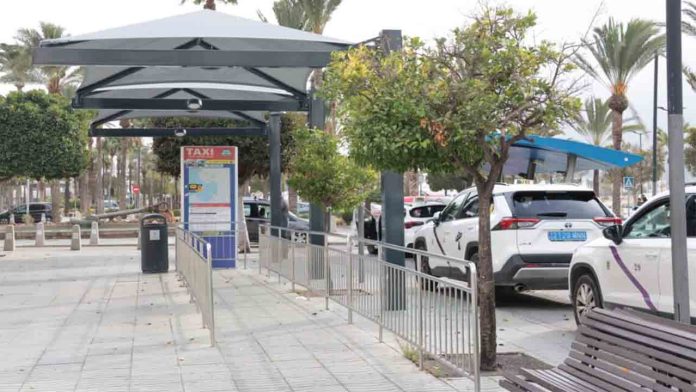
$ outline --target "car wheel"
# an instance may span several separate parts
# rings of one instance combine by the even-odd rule
[[[601,295],[594,278],[589,274],[583,274],[578,278],[573,286],[572,301],[574,316],[577,325],[580,325],[582,317],[595,307],[603,308],[602,307]]]
[[[424,274],[429,276],[433,276],[431,268],[429,262],[429,258],[426,256],[420,256],[420,272]],[[427,290],[435,290],[438,286],[437,282],[430,279],[422,278],[420,286],[421,288]],[[417,243],[415,246],[415,250],[427,251],[425,244],[421,243]],[[414,261],[418,261],[418,258],[414,256]]]

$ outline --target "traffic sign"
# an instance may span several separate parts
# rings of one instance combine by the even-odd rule
[[[133,185],[132,188],[132,192],[135,194],[139,194],[140,192],[140,186],[138,185]]]
[[[625,189],[633,189],[634,187],[635,181],[634,177],[629,176],[625,176],[624,178],[623,176],[623,184]]]

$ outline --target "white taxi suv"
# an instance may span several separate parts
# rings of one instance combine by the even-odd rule
[[[494,187],[491,217],[492,257],[495,284],[498,288],[518,291],[529,290],[568,289],[568,270],[572,255],[577,247],[601,237],[604,228],[621,223],[596,196],[592,190],[572,185],[541,185],[527,184],[513,185],[499,184]],[[460,193],[430,222],[418,229],[414,243],[416,249],[449,256],[463,260],[478,261],[478,197],[476,188],[470,188]],[[468,278],[464,263],[450,263],[436,257],[421,257],[421,271],[436,276],[464,280]]]
[[[578,323],[582,315],[594,307],[612,308],[617,306],[634,308],[662,316],[669,316],[673,314],[673,285],[672,280],[670,206],[668,192],[654,197],[644,204],[629,217],[625,224],[610,227],[604,230],[603,237],[578,248],[572,258],[569,277],[570,296],[574,310],[575,318]],[[687,238],[690,290],[690,312],[694,323],[696,312],[696,272],[696,186],[687,186],[686,191],[686,206]]]

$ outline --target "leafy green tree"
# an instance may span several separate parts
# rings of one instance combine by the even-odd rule
[[[308,22],[301,0],[278,0],[274,2],[272,9],[278,25],[301,30],[308,30]],[[259,10],[256,11],[261,21],[268,23],[268,18]]]
[[[77,176],[86,166],[88,157],[87,148],[89,116],[84,112],[77,112],[72,109],[68,98],[36,90],[25,93],[19,92],[9,93],[6,98],[0,97],[0,132],[3,136],[0,140],[0,178],[27,177],[37,179],[44,178],[51,180]]]
[[[371,169],[357,165],[350,157],[341,154],[339,150],[339,138],[321,130],[300,129],[295,131],[296,146],[290,161],[290,167],[289,184],[296,189],[300,196],[309,202],[322,205],[325,210],[325,231],[329,231],[330,209],[338,211],[351,210],[361,203],[374,189],[377,182],[377,173]]]
[[[183,137],[175,137],[155,138],[153,142],[153,151],[157,158],[156,165],[159,172],[166,173],[177,179],[180,175],[180,150],[182,146],[199,145],[211,145],[234,146],[238,147],[239,151],[238,171],[239,183],[243,183],[255,175],[268,176],[270,168],[268,139],[255,137],[241,137],[213,136],[199,137],[185,136]],[[240,123],[228,120],[213,119],[177,118],[152,119],[149,123],[152,127],[165,128],[226,127],[239,127]],[[292,130],[303,126],[306,116],[290,114],[281,116],[281,154],[283,167],[287,166],[290,153],[294,144]]]
[[[463,173],[456,173],[452,172],[448,173],[442,173],[434,172],[429,174],[428,172],[427,181],[432,191],[439,191],[443,190],[446,192],[453,189],[459,191],[463,190],[472,184],[471,177],[462,172]]]
[[[685,134],[685,163],[687,168],[692,175],[696,175],[696,126],[690,126],[686,123],[684,128]],[[667,132],[663,132],[658,136],[663,136],[658,139],[661,142],[658,144],[666,146],[667,144]]]
[[[496,358],[495,295],[491,252],[490,215],[492,191],[507,159],[512,145],[537,129],[553,129],[577,115],[580,105],[567,74],[573,70],[568,47],[559,48],[548,42],[529,39],[529,33],[537,22],[534,14],[517,14],[512,9],[484,7],[480,14],[473,16],[469,25],[452,33],[452,38],[437,40],[434,48],[425,47],[418,39],[408,40],[403,51],[385,55],[374,49],[359,47],[336,54],[325,75],[323,94],[339,103],[337,113],[352,156],[360,163],[373,165],[376,169],[403,172],[409,170],[462,172],[471,177],[477,189],[480,201],[478,263],[481,323],[482,368],[495,369]]]
[[[628,86],[634,76],[653,60],[655,55],[663,52],[665,44],[665,38],[656,24],[650,21],[638,19],[633,19],[625,25],[610,18],[605,25],[595,28],[592,38],[584,42],[588,55],[578,55],[575,60],[579,67],[596,80],[602,83],[609,89],[611,96],[608,101],[608,105],[612,112],[612,143],[614,149],[620,150],[622,146],[623,120],[623,113],[629,106],[627,95]],[[612,171],[612,207],[615,213],[620,214],[621,210],[622,171],[618,169]]]
[[[205,9],[212,10],[216,10],[216,4],[217,6],[216,0],[196,0],[192,0],[193,3],[197,5],[203,4],[203,8]],[[217,0],[219,2],[223,4],[230,4],[235,5],[238,3],[237,0]],[[185,4],[187,0],[182,0],[180,4]]]

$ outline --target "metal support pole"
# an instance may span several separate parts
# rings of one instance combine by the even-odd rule
[[[675,320],[688,324],[690,323],[689,275],[687,255],[684,156],[682,82],[681,6],[681,0],[667,0],[667,21],[666,25],[667,47],[668,110],[669,116],[668,122],[669,140],[669,172],[672,264],[674,297],[674,314]]]
[[[380,343],[384,342],[383,341],[384,309],[385,286],[384,281],[384,272],[383,249],[381,245],[382,244],[378,244],[378,262],[377,264],[379,269],[378,286],[378,294],[379,298],[378,302],[379,306],[379,331],[378,338]]]
[[[348,292],[348,323],[351,324],[353,323],[353,267],[353,254],[352,250],[353,246],[353,240],[351,236],[348,236],[347,243],[348,278],[347,286]]]
[[[418,312],[417,316],[418,318],[417,322],[418,344],[419,368],[423,371],[424,363],[424,341],[423,308],[423,294],[429,282],[423,277],[417,275],[419,280],[418,291],[417,290],[418,298]],[[421,254],[415,254],[416,270],[419,274],[421,271]]]
[[[328,244],[328,234],[324,232],[324,248],[323,246],[324,252],[323,251],[324,259],[324,269],[325,291],[325,309],[329,311],[329,305],[331,282],[329,257]]]
[[[291,289],[294,293],[295,291],[295,279],[296,281],[295,272],[296,265],[295,256],[295,233],[292,229],[290,232],[290,250],[291,268],[290,275],[291,285]]]
[[[209,291],[208,289],[209,310],[210,318],[208,327],[209,329],[211,343],[211,347],[215,347],[215,329],[214,306],[213,277],[212,256],[212,251],[211,244],[207,243],[206,246],[207,261],[208,269],[208,283]]]
[[[656,52],[654,60],[654,81],[653,104],[653,127],[652,144],[653,148],[652,155],[652,194],[654,197],[657,193],[657,164],[658,136],[657,122],[658,106],[658,74],[659,56]]]
[[[281,227],[283,220],[281,214],[282,195],[281,184],[282,180],[281,165],[281,139],[280,135],[281,127],[281,122],[280,113],[271,113],[270,118],[270,130],[269,134],[270,156],[270,193],[271,215],[271,226]],[[271,229],[271,234],[280,237],[280,231]]]

